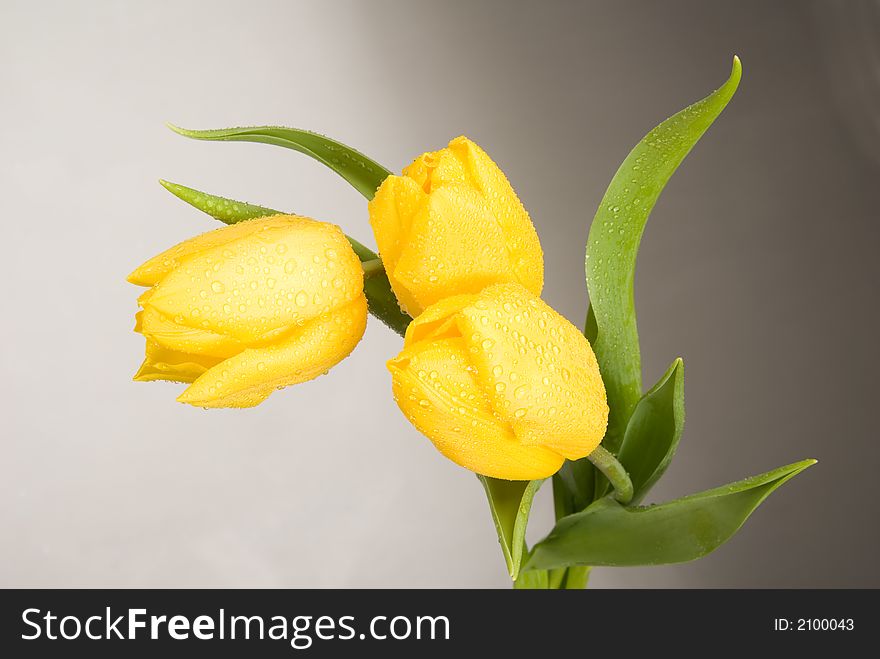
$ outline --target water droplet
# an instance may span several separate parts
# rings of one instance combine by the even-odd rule
[[[308,297],[305,291],[300,291],[295,298],[295,303],[300,307],[305,307],[308,302]]]
[[[212,281],[211,288],[214,293],[223,293],[225,290],[225,286],[222,282],[218,281]]]
[[[293,259],[289,259],[285,263],[284,268],[285,274],[293,274],[297,267],[297,262]]]

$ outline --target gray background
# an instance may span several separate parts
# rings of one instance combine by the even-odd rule
[[[373,321],[358,351],[324,378],[277,394],[254,411],[203,411],[174,403],[178,385],[131,383],[144,346],[131,330],[137,292],[123,277],[145,257],[215,224],[156,185],[160,177],[334,222],[371,244],[364,200],[333,174],[299,154],[258,145],[196,143],[171,134],[164,121],[194,128],[277,122],[317,130],[354,145],[393,169],[465,132],[501,163],[531,213],[546,252],[546,299],[578,325],[584,317],[583,246],[590,219],[611,176],[631,146],[656,123],[722,83],[737,52],[746,70],[738,96],[677,173],[654,212],[641,251],[636,293],[647,383],[653,382],[677,354],[687,361],[687,428],[677,459],[654,494],[664,500],[810,456],[821,462],[773,496],[731,542],[703,561],[682,566],[594,571],[593,586],[730,587],[879,586],[875,412],[878,167],[877,8],[872,3],[742,2],[252,2],[4,2],[0,6],[0,188],[3,204],[0,514],[0,586],[506,586],[505,571],[481,489],[472,475],[445,460],[403,418],[392,401],[384,361],[399,349],[400,339]],[[535,540],[551,525],[549,487],[539,495],[530,531]]]

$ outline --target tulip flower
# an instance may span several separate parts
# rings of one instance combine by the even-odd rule
[[[420,156],[398,176],[389,176],[383,181],[369,205],[370,220],[381,256],[393,290],[402,309],[415,318],[427,307],[451,295],[476,293],[493,283],[517,282],[536,295],[540,295],[543,284],[543,256],[538,237],[527,213],[504,174],[480,147],[463,136],[450,141],[447,148]]]
[[[394,398],[409,421],[432,441],[441,453],[460,465],[479,474],[507,480],[544,479],[557,471],[566,459],[575,460],[589,455],[600,443],[607,427],[608,411],[605,391],[593,349],[580,331],[519,283],[493,284],[477,294],[455,295],[430,306],[408,326],[403,351],[387,365],[392,374]]]
[[[366,326],[367,304],[363,291],[363,269],[340,228],[300,216],[278,215],[247,221],[205,233],[180,244],[147,261],[129,276],[130,283],[150,287],[139,299],[140,306],[135,329],[146,337],[146,358],[134,380],[168,380],[191,384],[177,400],[202,407],[251,407],[265,400],[274,390],[313,379],[344,359],[361,339]]]

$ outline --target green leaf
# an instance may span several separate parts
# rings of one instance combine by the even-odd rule
[[[597,322],[593,310],[592,305],[589,305],[584,329],[584,335],[590,343],[591,345],[595,342],[598,332]]]
[[[637,504],[664,473],[673,457],[681,437],[685,419],[684,402],[684,363],[680,358],[675,360],[657,384],[638,402],[628,423],[618,457],[630,476],[635,491],[631,505]]]
[[[557,589],[562,586],[558,583],[551,582],[547,571],[541,570],[533,570],[529,571],[522,571],[514,581],[514,589]]]
[[[241,221],[284,213],[277,210],[213,195],[171,182],[160,180],[161,185],[180,199],[216,219],[227,224],[233,224]],[[390,328],[402,336],[412,318],[401,311],[385,273],[378,273],[364,281],[364,291],[367,298],[370,312]],[[355,239],[347,236],[352,248],[362,262],[378,259],[378,255]]]
[[[273,209],[231,199],[208,194],[179,184],[160,179],[159,183],[167,190],[180,199],[201,211],[222,222],[229,225],[242,221],[284,213]]]
[[[524,581],[531,577],[531,575],[542,574],[547,574],[547,589],[564,589],[567,579],[569,568],[560,568],[552,570],[537,570],[525,571],[521,570],[519,579]]]
[[[533,548],[524,570],[549,569],[573,565],[608,566],[628,566],[653,565],[691,561],[709,553],[732,537],[754,510],[779,486],[817,461],[805,460],[751,478],[659,505],[646,507],[623,507],[609,496],[599,500],[583,511],[559,520],[551,533]]]
[[[520,566],[525,545],[525,532],[533,499],[544,480],[522,481],[509,481],[478,475],[487,495],[492,516],[511,579],[516,581],[520,571]]]
[[[734,57],[732,73],[726,83],[714,93],[669,118],[654,129],[631,151],[614,176],[597,211],[589,232],[586,254],[586,276],[592,310],[598,331],[593,346],[607,390],[610,411],[609,426],[603,445],[613,453],[617,452],[630,415],[641,396],[641,363],[634,305],[633,286],[638,246],[649,215],[667,182],[688,153],[728,103],[737,88],[741,75],[740,60]]]
[[[566,461],[558,472],[553,476],[554,494],[554,505],[557,519],[568,514],[581,511],[594,501],[594,483],[597,477],[597,470],[586,457],[576,461]]]
[[[179,134],[193,139],[215,141],[240,141],[262,143],[285,147],[307,155],[330,168],[347,181],[367,199],[372,199],[380,184],[391,172],[365,155],[340,142],[316,133],[299,129],[275,126],[245,127],[214,130],[189,130],[168,124],[169,128]]]

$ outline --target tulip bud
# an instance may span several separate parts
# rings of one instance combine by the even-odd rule
[[[452,295],[478,292],[492,283],[517,282],[538,296],[543,286],[543,256],[538,237],[527,213],[504,174],[480,147],[463,136],[450,141],[448,147],[419,157],[398,176],[389,176],[383,181],[369,207],[371,225],[393,290],[402,309],[414,317],[431,304]]]
[[[557,471],[566,459],[575,460],[589,455],[600,443],[607,427],[608,409],[605,390],[591,346],[579,330],[520,284],[495,284],[478,293],[450,297],[430,306],[408,326],[403,352],[387,363],[393,377],[394,398],[409,421],[432,441],[444,456],[478,474],[509,480],[544,479]]]
[[[151,287],[138,300],[143,310],[137,313],[136,330],[146,337],[146,359],[134,379],[142,381],[163,380],[191,383],[177,400],[202,407],[251,407],[263,401],[276,389],[313,379],[344,359],[357,345],[365,330],[367,310],[361,264],[339,227],[299,216],[279,215],[242,222],[206,233],[181,243],[146,262],[129,276],[130,283]]]

